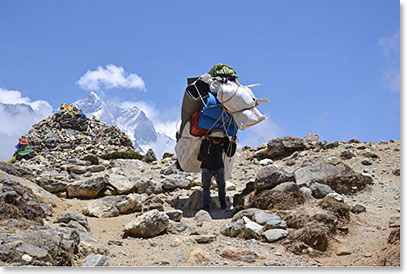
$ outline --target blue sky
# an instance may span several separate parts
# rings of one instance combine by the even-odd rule
[[[400,139],[400,2],[395,0],[320,0],[182,1],[135,0],[131,1],[2,1],[0,3],[0,88],[4,91],[11,90],[18,91],[33,102],[44,99],[54,108],[65,102],[70,103],[87,95],[87,90],[78,86],[78,81],[88,71],[104,69],[110,64],[123,69],[123,76],[133,74],[142,78],[145,88],[129,85],[100,89],[106,98],[121,101],[144,103],[153,112],[157,119],[170,124],[180,118],[180,109],[187,78],[206,73],[216,63],[225,63],[235,68],[242,84],[261,83],[263,86],[252,89],[258,98],[271,98],[271,103],[259,106],[259,110],[268,116],[268,120],[240,133],[240,139],[243,144],[257,145],[273,138],[288,135],[302,137],[309,133],[318,133],[321,140],[335,140],[346,141],[355,138],[365,141]]]

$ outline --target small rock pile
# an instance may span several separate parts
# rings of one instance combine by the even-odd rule
[[[34,158],[28,161],[41,163],[46,159],[51,166],[58,168],[71,159],[82,159],[90,161],[96,157],[101,157],[110,153],[124,151],[128,152],[139,153],[136,149],[132,147],[132,142],[124,133],[114,126],[109,126],[105,123],[101,122],[96,118],[90,119],[85,116],[74,104],[66,108],[61,107],[58,112],[34,125],[27,135],[30,144],[33,149],[42,156]]]

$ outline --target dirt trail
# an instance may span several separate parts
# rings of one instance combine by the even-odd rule
[[[350,233],[344,234],[336,234],[330,242],[328,250],[319,257],[311,257],[307,255],[295,255],[285,250],[285,248],[277,243],[269,243],[253,240],[245,240],[223,236],[220,232],[221,227],[226,223],[230,223],[231,217],[215,219],[203,227],[198,227],[193,217],[182,219],[189,228],[180,234],[165,234],[149,239],[128,238],[122,239],[122,231],[125,224],[134,219],[136,214],[121,215],[113,218],[100,218],[88,217],[92,235],[109,249],[109,265],[114,266],[182,266],[199,265],[220,266],[224,265],[235,266],[368,266],[377,265],[380,259],[380,253],[385,246],[390,232],[389,221],[392,216],[400,216],[400,177],[392,173],[400,166],[400,142],[387,143],[375,143],[375,152],[378,157],[372,166],[361,165],[361,161],[365,158],[361,152],[357,151],[357,156],[345,162],[357,172],[366,172],[373,175],[373,184],[356,194],[345,196],[347,200],[362,204],[366,207],[366,211],[359,214],[351,214],[351,218],[347,226]],[[55,209],[54,217],[66,212],[82,213],[82,210],[90,200],[63,199],[69,206],[65,208],[60,206]],[[223,250],[228,247],[234,247],[239,250],[254,252],[256,255],[252,258],[234,261],[221,256]],[[199,244],[190,240],[191,234],[216,234],[216,241],[205,244]],[[340,150],[331,150],[309,153],[308,158],[316,156],[320,157],[339,156]],[[245,186],[237,180],[237,191],[227,191],[229,197]],[[239,166],[243,167],[250,163],[240,154],[239,160],[245,162]],[[109,240],[121,241],[123,245],[109,244]],[[192,255],[195,248],[202,256]],[[274,161],[278,164],[285,166],[283,161]],[[297,166],[284,167],[294,170]],[[348,255],[338,255],[339,251]]]

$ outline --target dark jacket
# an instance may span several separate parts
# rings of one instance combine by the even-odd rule
[[[210,141],[205,139],[203,140],[200,148],[200,152],[198,156],[198,161],[202,161],[201,168],[204,168],[214,170],[225,167],[224,166],[222,155],[224,151],[228,157],[232,157],[235,153],[236,149],[236,142],[230,142],[228,138],[225,137],[219,144],[215,144]]]

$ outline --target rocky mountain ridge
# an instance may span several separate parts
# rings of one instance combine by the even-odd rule
[[[209,213],[202,210],[202,190],[200,174],[183,172],[177,168],[175,155],[166,152],[161,160],[157,160],[152,153],[140,154],[126,135],[115,127],[78,115],[69,115],[64,111],[59,115],[48,118],[35,125],[28,135],[40,156],[10,164],[0,162],[0,199],[1,203],[0,228],[0,265],[15,265],[158,266],[331,266],[400,265],[400,142],[395,140],[376,143],[364,143],[354,139],[344,142],[321,142],[315,133],[301,138],[290,136],[274,139],[257,148],[245,147],[238,149],[232,178],[227,183],[228,209],[220,209],[215,182],[211,188],[213,204]]]

